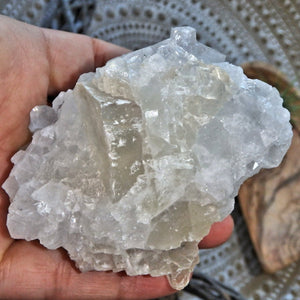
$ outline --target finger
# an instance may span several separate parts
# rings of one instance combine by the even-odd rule
[[[227,216],[223,221],[214,223],[211,228],[209,234],[205,237],[202,240],[199,244],[199,248],[205,249],[206,248],[211,248],[216,247],[222,244],[227,241],[230,237],[232,233],[234,225],[234,224],[233,220],[231,216]]]
[[[84,299],[101,299],[105,300],[126,299],[136,300],[150,299],[167,295],[175,292],[169,285],[166,277],[134,276],[127,276],[124,272],[120,273],[106,272],[90,272],[80,273],[74,266],[66,256],[65,251],[58,251],[48,250],[42,247],[36,242],[31,242],[19,241],[10,247],[9,251],[0,265],[0,283],[0,298],[21,299]],[[18,290],[14,289],[17,285]]]
[[[69,299],[99,299],[99,295],[103,299],[123,299],[134,300],[151,299],[165,296],[177,292],[171,288],[166,277],[136,276],[126,276],[128,275],[109,272],[102,272],[95,274],[95,272],[89,272],[77,277],[72,284],[74,289],[80,287],[80,295],[76,298],[71,289],[68,289],[69,295]],[[101,285],[101,291],[99,288]]]
[[[8,232],[8,230],[6,226],[7,213],[9,202],[8,198],[6,194],[3,190],[4,189],[0,188],[0,264],[7,249],[9,248],[13,241]],[[1,186],[1,182],[0,180],[0,184]]]
[[[74,86],[80,74],[95,70],[96,66],[101,66],[110,58],[124,53],[129,50],[105,42],[81,35],[41,28],[20,22],[0,15],[0,73],[1,77],[0,86],[0,119],[6,120],[1,125],[0,139],[1,143],[0,150],[4,150],[9,158],[14,151],[27,142],[31,135],[27,129],[29,121],[29,112],[36,105],[47,104],[47,93],[55,95],[62,90],[66,90]]]
[[[94,71],[96,67],[101,67],[110,59],[128,52],[129,50],[112,44],[107,42],[82,35],[47,29],[42,29],[44,40],[46,46],[50,72],[49,73],[49,79],[50,77],[48,93],[50,94],[54,94],[60,91],[65,90],[74,86],[79,76],[84,73]]]

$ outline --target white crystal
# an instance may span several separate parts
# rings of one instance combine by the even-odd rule
[[[288,111],[282,107],[282,101],[276,89],[260,81],[248,79],[239,67],[224,62],[224,56],[196,41],[195,30],[189,27],[173,29],[170,39],[158,44],[109,61],[106,66],[92,73],[82,75],[74,89],[61,93],[53,103],[53,108],[43,106],[33,108],[30,127],[34,132],[32,142],[26,150],[17,152],[12,159],[15,165],[3,186],[11,199],[7,224],[12,237],[29,240],[39,239],[42,244],[51,249],[65,247],[81,271],[96,270],[126,271],[128,275],[149,274],[153,276],[167,275],[172,286],[177,289],[183,288],[188,282],[190,273],[198,260],[197,244],[208,232],[212,223],[221,220],[231,212],[240,184],[261,169],[278,166],[290,144],[292,134]]]

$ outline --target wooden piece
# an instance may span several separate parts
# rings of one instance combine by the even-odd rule
[[[294,135],[291,147],[280,166],[274,169],[262,171],[258,174],[246,181],[242,186],[239,193],[239,200],[249,231],[251,238],[263,268],[267,272],[272,273],[286,266],[300,258],[300,136],[298,131],[294,130]]]

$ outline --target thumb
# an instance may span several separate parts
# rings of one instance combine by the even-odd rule
[[[65,90],[74,86],[79,76],[83,73],[94,71],[96,67],[102,67],[109,59],[129,52],[129,50],[98,39],[96,39],[83,35],[48,29],[41,29],[43,34],[45,45],[46,43],[47,54],[49,65],[49,81],[48,94],[55,94],[60,91]]]

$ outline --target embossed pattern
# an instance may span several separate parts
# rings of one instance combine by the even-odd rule
[[[133,49],[154,43],[167,37],[172,26],[188,25],[197,29],[199,41],[208,45],[227,55],[228,60],[236,64],[254,60],[267,61],[280,68],[293,81],[299,85],[300,59],[300,1],[278,0],[266,1],[260,0],[256,1],[236,0],[204,0],[200,1],[192,0],[183,2],[174,0],[165,1],[161,0],[136,1],[114,0],[108,2],[99,0],[89,31],[90,34]]]

